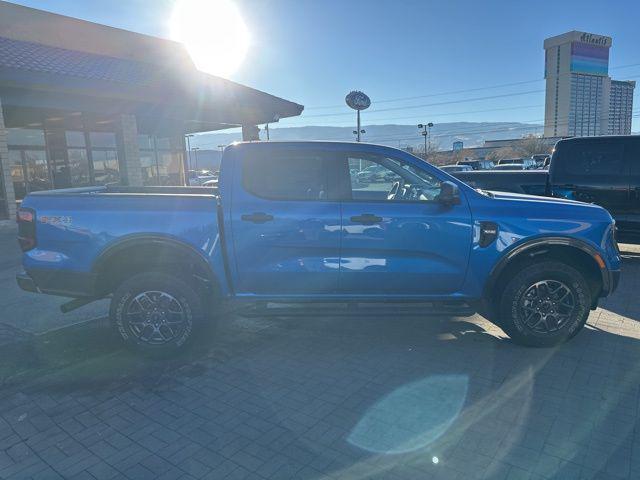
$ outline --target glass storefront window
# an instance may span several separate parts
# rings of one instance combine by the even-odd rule
[[[66,143],[67,147],[85,147],[86,145],[85,136],[84,132],[80,131],[65,131]]]
[[[24,150],[24,160],[28,184],[28,188],[30,192],[42,190],[47,190],[51,188],[51,184],[47,162],[46,152],[43,150]]]
[[[101,185],[116,183],[120,181],[118,158],[116,151],[108,150],[92,150],[92,155],[94,175],[94,184]]]
[[[7,128],[8,136],[8,145],[13,146],[45,146],[45,135],[43,130],[18,128]]]
[[[175,139],[168,137],[155,137],[152,135],[140,134],[138,137],[138,143],[140,150],[141,168],[143,181],[144,185],[184,185],[183,172],[183,152],[178,148],[174,148],[180,143]],[[175,147],[171,148],[173,142]]]
[[[142,175],[143,184],[146,186],[158,185],[157,176],[157,166],[155,160],[155,153],[152,151],[140,151],[140,156]]]
[[[61,173],[66,181],[67,174],[69,179],[69,185],[74,187],[79,186],[86,186],[90,184],[89,167],[87,153],[86,149],[68,148],[68,166],[63,166]]]
[[[139,149],[149,149],[153,150],[154,148],[153,141],[153,137],[150,135],[143,134],[139,134],[138,137],[138,143]]]
[[[164,149],[166,150],[171,149],[171,139],[167,137],[156,137],[156,147],[159,149]]]
[[[21,200],[30,192],[50,189],[51,185],[46,154],[45,150],[11,149],[9,153],[10,166],[15,196],[17,200]]]
[[[159,185],[169,186],[170,185],[178,185],[182,184],[182,154],[175,152],[158,152],[158,165]]]
[[[115,133],[111,132],[90,132],[90,141],[92,147],[109,148],[116,148],[116,137]]]
[[[26,196],[27,192],[22,160],[22,152],[18,150],[9,150],[9,163],[15,196],[17,200],[21,200]]]

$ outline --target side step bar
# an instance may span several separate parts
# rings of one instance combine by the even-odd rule
[[[459,316],[466,317],[474,315],[478,310],[467,303],[414,303],[410,304],[370,303],[360,303],[320,304],[316,303],[300,304],[263,303],[250,305],[238,311],[239,315],[247,317],[328,317],[353,316],[380,317],[388,316],[392,317],[403,316]]]

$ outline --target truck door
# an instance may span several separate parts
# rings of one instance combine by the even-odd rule
[[[336,294],[338,286],[340,227],[340,202],[332,198],[332,187],[329,176],[328,157],[322,152],[305,149],[262,145],[258,148],[244,144],[241,157],[234,165],[231,211],[231,219],[235,266],[232,272],[236,294],[241,295],[256,295],[283,296]]]
[[[559,142],[551,164],[550,177],[552,192],[554,196],[559,196],[588,203],[593,203],[601,206],[608,210],[617,221],[624,222],[629,212],[629,163],[625,155],[625,144],[618,139],[582,139],[574,141]]]
[[[437,200],[440,190],[440,180],[426,168],[421,168],[419,160],[390,157],[384,155],[359,153],[346,155],[343,159],[343,175],[347,180],[342,183],[346,199],[342,204],[342,242],[340,266],[340,292],[351,295],[410,296],[447,295],[458,290],[465,279],[472,239],[471,215],[466,199],[462,196],[460,205],[445,206]],[[378,165],[382,169],[374,179],[358,173],[372,165]]]

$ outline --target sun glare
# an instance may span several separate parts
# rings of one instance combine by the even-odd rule
[[[214,75],[226,76],[235,72],[243,62],[249,46],[249,32],[235,4],[229,0],[176,0],[171,19],[171,37],[175,40],[184,44],[198,69]]]

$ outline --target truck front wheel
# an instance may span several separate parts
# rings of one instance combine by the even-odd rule
[[[127,346],[139,351],[153,355],[166,355],[174,353],[183,348],[192,340],[194,331],[202,322],[204,313],[202,302],[194,288],[179,277],[159,272],[149,272],[135,275],[123,282],[113,294],[110,309],[110,318],[114,329]]]
[[[499,313],[500,325],[514,342],[524,345],[538,347],[550,347],[561,343],[576,335],[586,322],[592,301],[589,287],[584,277],[578,270],[564,263],[555,261],[544,261],[526,266],[508,281],[499,300]]]

